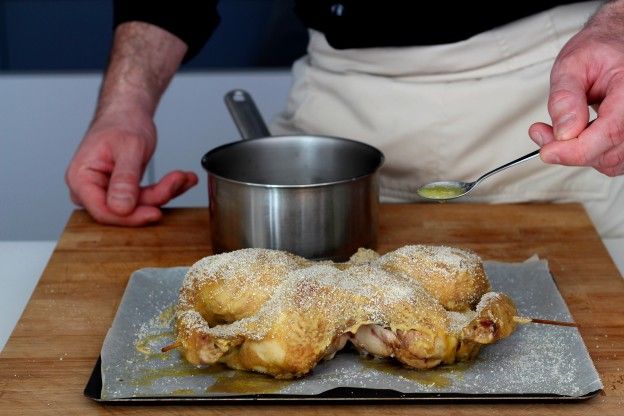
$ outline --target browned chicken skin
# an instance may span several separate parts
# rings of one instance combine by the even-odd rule
[[[232,368],[266,373],[278,378],[300,377],[309,372],[319,361],[331,358],[350,341],[362,353],[380,357],[393,357],[410,368],[423,369],[473,358],[483,344],[489,344],[509,335],[515,328],[513,317],[516,313],[513,303],[506,295],[491,292],[481,261],[474,253],[447,247],[415,245],[407,246],[382,256],[370,250],[359,250],[348,263],[312,262],[285,252],[262,249],[246,249],[204,258],[190,268],[181,291],[176,317],[177,340],[184,357],[193,364],[206,366],[220,361]]]

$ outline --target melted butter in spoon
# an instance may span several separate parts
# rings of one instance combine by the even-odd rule
[[[429,186],[424,186],[418,189],[417,192],[421,197],[429,199],[433,199],[442,200],[454,198],[459,197],[467,191],[462,187],[457,185],[449,184],[436,184]]]

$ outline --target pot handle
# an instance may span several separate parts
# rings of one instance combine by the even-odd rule
[[[250,94],[244,90],[238,89],[228,92],[224,97],[224,101],[243,140],[266,137],[271,135],[263,119]]]

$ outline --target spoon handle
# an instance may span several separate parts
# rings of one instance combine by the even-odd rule
[[[540,149],[538,149],[528,154],[518,158],[501,166],[494,169],[484,174],[479,178],[475,182],[475,184],[480,182],[490,176],[494,174],[509,168],[513,166],[533,158],[539,155]]]

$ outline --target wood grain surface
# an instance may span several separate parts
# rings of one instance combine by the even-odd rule
[[[317,415],[336,414],[383,415],[425,414],[430,415],[535,415],[539,414],[574,415],[623,415],[624,409],[624,283],[582,207],[576,204],[554,205],[532,205],[417,204],[413,205],[383,205],[381,210],[379,251],[383,253],[409,243],[443,244],[472,249],[487,260],[522,261],[534,254],[548,260],[558,286],[572,313],[605,386],[603,394],[581,403],[428,404],[271,406],[267,405],[217,406],[209,405],[133,405],[102,405],[85,398],[82,393],[98,356],[105,335],[113,319],[130,274],[138,268],[189,265],[210,253],[208,209],[182,209],[168,210],[162,222],[155,226],[134,229],[98,225],[83,211],[74,212],[24,312],[0,357],[0,414],[52,414],[75,415],[91,414],[164,415],[282,414]]]

